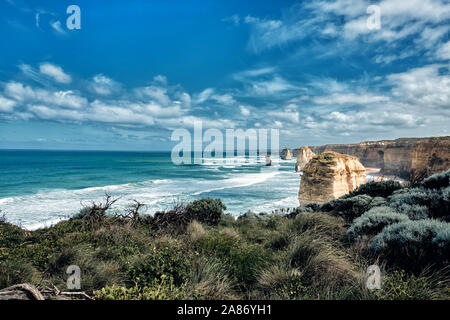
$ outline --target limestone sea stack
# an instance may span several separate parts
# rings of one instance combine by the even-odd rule
[[[358,158],[351,156],[331,151],[327,151],[315,157],[308,162],[303,169],[303,173],[300,184],[299,197],[300,204],[304,204],[312,202],[320,203],[329,201],[337,198],[352,191],[362,184],[366,183],[366,176],[365,167],[359,162]]]
[[[283,160],[291,160],[293,155],[292,152],[292,150],[288,148],[284,148],[281,152],[280,154],[280,158]]]
[[[312,152],[310,148],[306,146],[302,146],[304,147],[299,148],[297,152],[297,159],[295,169],[296,172],[300,172],[310,160],[316,156],[314,152]]]

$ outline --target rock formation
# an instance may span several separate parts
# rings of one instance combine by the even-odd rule
[[[310,147],[304,146],[297,150],[297,159],[295,169],[296,172],[302,171],[304,167],[314,156],[315,158],[315,153],[311,151]]]
[[[358,157],[363,165],[367,167],[381,168],[381,174],[398,176],[404,178],[408,178],[412,170],[418,171],[427,170],[429,175],[444,171],[450,168],[450,137],[433,137],[429,138],[404,138],[393,140],[375,141],[363,142],[356,144],[327,145],[323,146],[310,147],[313,152],[319,154],[325,151],[333,151]]]
[[[280,154],[280,158],[283,160],[291,160],[292,158],[292,150],[288,148],[284,148],[281,152]]]
[[[364,166],[359,161],[356,157],[351,156],[331,151],[327,151],[315,157],[309,161],[303,169],[303,174],[301,178],[299,194],[299,200],[301,204],[312,202],[326,202],[339,197],[352,191],[362,184],[366,183],[366,175]]]

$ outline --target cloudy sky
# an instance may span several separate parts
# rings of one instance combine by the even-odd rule
[[[240,0],[206,1],[63,1],[0,0],[0,148],[85,149],[112,150],[170,150],[175,143],[170,141],[171,131],[180,128],[191,129],[195,120],[202,120],[204,128],[280,128],[280,145],[297,146],[409,137],[449,135],[450,105],[450,2],[446,0],[392,0],[246,1]],[[66,8],[73,3],[81,8],[81,30],[68,30]],[[367,7],[378,4],[381,15],[381,29],[367,27]]]

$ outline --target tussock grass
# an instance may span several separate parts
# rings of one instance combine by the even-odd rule
[[[204,239],[207,234],[207,232],[205,229],[198,221],[194,220],[189,224],[187,228],[186,233],[188,235],[189,239],[192,243],[196,243],[200,240]]]
[[[189,293],[188,295],[192,298],[198,298],[215,300],[232,299],[236,299],[241,298],[235,290],[236,285],[227,271],[227,265],[220,261],[220,260],[199,258],[194,263],[190,273],[188,283]]]

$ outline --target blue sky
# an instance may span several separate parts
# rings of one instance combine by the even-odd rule
[[[331,143],[346,143],[403,137],[449,135],[450,105],[450,2],[446,0],[395,0],[373,1],[358,0],[280,1],[62,1],[0,0],[0,35],[2,42],[0,53],[0,148],[84,149],[111,150],[170,150],[175,143],[170,141],[171,131],[180,128],[192,129],[194,121],[202,121],[204,127],[222,130],[229,128],[280,128],[280,144],[293,147]],[[77,4],[81,10],[81,30],[69,30],[66,26],[67,6]],[[368,5],[379,5],[381,16],[381,29],[375,30],[367,28]]]

